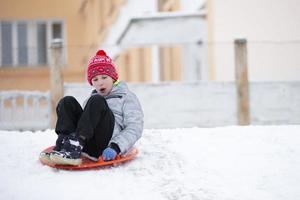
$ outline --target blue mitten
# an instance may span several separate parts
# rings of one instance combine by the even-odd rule
[[[113,148],[109,147],[105,149],[102,154],[103,160],[106,161],[114,160],[116,158],[117,154],[117,153]]]

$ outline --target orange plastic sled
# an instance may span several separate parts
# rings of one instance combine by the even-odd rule
[[[76,166],[66,165],[57,165],[49,163],[43,162],[40,158],[40,160],[42,163],[43,164],[53,168],[68,170],[85,170],[90,169],[103,167],[108,166],[115,166],[121,164],[122,164],[135,158],[138,153],[138,152],[137,148],[133,148],[124,156],[117,156],[117,158],[115,160],[109,161],[104,162],[102,158],[101,158],[96,162],[83,157],[81,157],[82,161],[82,164]],[[43,152],[51,152],[54,147],[55,146],[51,146],[42,151]]]

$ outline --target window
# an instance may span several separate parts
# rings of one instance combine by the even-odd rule
[[[64,46],[64,25],[62,21],[54,21],[50,20],[48,21],[0,21],[0,67],[9,67],[32,66],[45,66],[49,64],[49,59],[51,55],[50,49],[51,41],[56,38],[62,39]]]
[[[53,23],[52,28],[52,38],[55,39],[59,38],[60,40],[62,37],[62,24],[60,23]]]
[[[9,22],[2,22],[1,25],[1,42],[2,64],[0,65],[7,65],[9,66],[13,64],[13,55],[12,38],[12,24]]]
[[[46,24],[44,23],[39,23],[41,24],[37,24],[37,58],[37,63],[40,64],[46,64],[47,62],[47,50],[46,31]]]

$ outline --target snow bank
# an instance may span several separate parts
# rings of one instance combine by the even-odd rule
[[[300,198],[299,184],[300,180],[300,125],[296,126],[264,126],[204,128],[158,130],[145,130],[142,138],[137,145],[140,150],[138,158],[122,166],[86,171],[71,171],[55,170],[41,164],[38,160],[38,155],[41,150],[55,142],[55,135],[53,129],[42,132],[32,132],[0,131],[0,171],[0,189],[1,199],[83,199],[128,199],[132,200],[139,199],[206,199],[211,200],[215,199],[248,200],[256,199],[273,200],[292,200]]]

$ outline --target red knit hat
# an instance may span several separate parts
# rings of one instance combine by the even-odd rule
[[[91,86],[92,84],[92,78],[98,75],[106,75],[110,76],[114,81],[118,80],[118,75],[114,65],[111,58],[108,56],[104,50],[99,50],[94,57],[91,58],[88,64],[87,75],[87,79]]]

